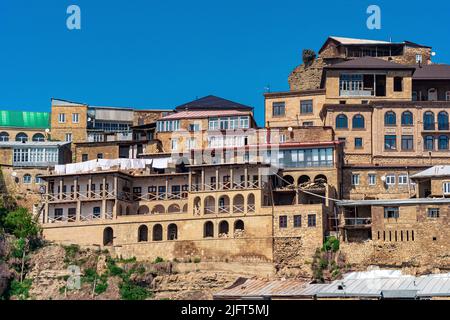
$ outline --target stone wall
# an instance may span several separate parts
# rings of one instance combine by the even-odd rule
[[[319,89],[321,86],[322,77],[323,69],[326,65],[325,61],[321,58],[317,58],[311,65],[307,66],[303,64],[296,67],[291,73],[288,78],[289,86],[291,91],[306,90],[310,90]]]

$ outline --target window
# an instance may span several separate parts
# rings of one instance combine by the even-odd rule
[[[384,210],[384,218],[395,218],[395,219],[399,218],[399,207],[385,207]]]
[[[279,216],[279,228],[287,228],[287,216],[283,215],[285,216]]]
[[[396,124],[396,115],[393,111],[389,111],[385,113],[384,122],[385,122],[385,126],[395,126]]]
[[[424,130],[434,130],[435,128],[434,117],[434,113],[430,111],[426,111],[423,116],[423,120]]]
[[[186,147],[188,150],[196,148],[196,139],[194,138],[190,138],[186,140]]]
[[[276,117],[280,117],[285,115],[285,102],[274,102],[273,105],[273,116]]]
[[[43,182],[43,180],[38,174],[35,178],[35,183],[38,184],[42,184]]]
[[[171,146],[172,150],[177,150],[178,148],[178,140],[176,139],[172,139],[171,142]]]
[[[280,140],[279,138],[280,142],[281,143],[285,143],[286,141],[286,135],[284,134],[280,134]]]
[[[157,122],[157,131],[160,132],[167,132],[176,131],[180,129],[180,121],[178,120],[163,120]],[[124,127],[124,129],[129,129]]]
[[[0,140],[1,142],[5,142],[9,141],[9,134],[6,132],[1,132],[0,135]]]
[[[200,130],[200,125],[198,124],[189,124],[189,131],[196,132]]]
[[[398,184],[401,185],[407,185],[408,183],[408,176],[403,174],[404,175],[399,175],[398,180]]]
[[[417,64],[422,63],[423,59],[422,54],[416,54],[416,62]]]
[[[360,184],[360,175],[358,174],[352,174],[352,185],[356,186]]]
[[[446,101],[450,101],[450,91],[446,91],[445,95],[445,99]]]
[[[63,216],[63,209],[61,208],[55,208],[54,215],[54,219],[57,220],[62,220]]]
[[[396,135],[385,135],[385,150],[396,150]]]
[[[444,182],[443,185],[443,193],[447,195],[448,194],[450,194],[450,182]]]
[[[73,113],[72,116],[72,123],[79,123],[79,114],[77,113]]]
[[[294,215],[294,228],[298,228],[301,227],[301,215]]]
[[[23,183],[26,184],[31,184],[32,180],[32,176],[29,174],[25,174],[23,177]]]
[[[361,115],[355,115],[352,120],[352,128],[355,129],[363,129],[365,126],[365,121],[363,116]]]
[[[37,142],[41,142],[45,141],[45,139],[44,135],[40,133],[37,133],[33,135],[32,140],[32,141]]]
[[[337,116],[336,121],[336,129],[344,129],[348,128],[348,119],[346,115],[342,114],[341,114]]]
[[[369,174],[368,177],[368,184],[374,186],[372,185],[376,185],[376,174]]]
[[[390,174],[386,176],[386,180],[385,181],[387,185],[395,185],[396,181],[396,176],[392,174]]]
[[[354,141],[355,141],[355,149],[359,149],[363,148],[363,139],[359,137],[356,137]]]
[[[448,150],[449,148],[449,138],[446,136],[444,135],[440,135],[438,139],[438,149],[441,150]]]
[[[66,133],[65,136],[65,141],[67,142],[71,142],[72,140],[72,133]]]
[[[440,111],[438,115],[438,130],[449,130],[449,117],[447,112],[443,111]]]
[[[409,151],[413,150],[413,136],[411,135],[402,135],[401,140],[401,149],[404,151]]]
[[[303,114],[313,113],[313,101],[311,100],[305,100],[300,102],[300,113]]]
[[[426,136],[424,139],[424,149],[427,150],[434,150],[434,140],[433,136]]]
[[[19,142],[26,142],[28,141],[28,137],[26,133],[21,132],[17,134],[15,140]]]
[[[311,126],[315,125],[314,124],[314,122],[312,121],[304,121],[302,125],[306,127]]]
[[[66,121],[66,115],[64,113],[60,113],[58,116],[58,119],[59,123],[65,123]]]
[[[99,207],[94,207],[93,210],[93,216],[98,218],[99,217],[100,217],[101,208]]]
[[[88,154],[82,154],[82,162],[84,162],[88,161]]]
[[[427,211],[427,216],[430,218],[439,218],[439,208],[428,208]]]
[[[418,95],[417,91],[413,91],[412,94],[412,101],[418,101]]]
[[[314,214],[309,214],[308,217],[308,227],[315,227],[316,225],[316,215]]]
[[[97,155],[97,159],[103,159],[103,153],[98,153]]]
[[[401,118],[401,122],[402,126],[406,126],[413,125],[413,116],[412,112],[408,111],[404,111],[402,114]]]
[[[402,92],[403,90],[403,78],[401,77],[394,77],[394,92]]]

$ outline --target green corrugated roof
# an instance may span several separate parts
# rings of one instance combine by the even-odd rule
[[[20,111],[16,111],[2,110],[0,113],[0,127],[11,127],[26,128],[45,129],[50,127],[50,112],[38,112]]]

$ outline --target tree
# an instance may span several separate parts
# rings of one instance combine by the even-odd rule
[[[7,213],[5,217],[3,222],[5,231],[12,234],[18,238],[31,238],[35,237],[39,234],[40,230],[38,225],[26,208],[19,208],[14,211]]]

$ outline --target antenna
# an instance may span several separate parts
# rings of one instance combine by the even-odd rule
[[[264,87],[264,91],[267,93],[270,93],[271,91],[270,84],[268,84]]]

